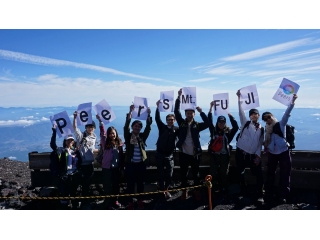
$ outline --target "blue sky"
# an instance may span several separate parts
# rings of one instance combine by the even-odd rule
[[[320,89],[319,75],[320,71],[320,30],[223,30],[219,29],[205,30],[163,30],[159,29],[149,30],[128,30],[124,29],[92,30],[24,30],[2,29],[0,33],[0,69],[1,107],[14,107],[75,106],[85,102],[91,102],[95,104],[105,98],[111,105],[128,106],[135,96],[147,97],[153,105],[158,99],[161,91],[175,90],[175,95],[181,87],[197,86],[198,106],[207,107],[212,99],[212,94],[229,92],[231,109],[237,107],[235,94],[238,89],[256,83],[262,108],[282,108],[286,107],[272,99],[284,76],[300,85],[298,107],[320,107],[320,99],[317,94]]]

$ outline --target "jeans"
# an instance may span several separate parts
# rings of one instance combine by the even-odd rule
[[[194,185],[198,185],[200,184],[199,171],[199,167],[201,159],[201,155],[195,156],[186,154],[182,152],[179,152],[179,162],[181,173],[181,186],[182,188],[187,187],[187,177],[189,169],[190,164],[191,165],[192,175],[193,175]]]
[[[84,196],[88,196],[89,194],[89,188],[91,179],[93,175],[93,170],[94,172],[93,165],[91,164],[89,165],[82,165],[81,168],[81,176],[82,194]]]
[[[255,156],[255,154],[252,154],[244,153],[241,149],[237,148],[235,157],[239,179],[241,184],[245,184],[244,174],[245,170],[246,167],[250,167],[252,175],[256,176],[257,186],[257,191],[260,196],[263,192],[263,177],[261,165],[262,166],[261,160],[257,166],[254,162]]]
[[[132,163],[134,162],[128,163],[126,164],[125,169],[125,173],[127,181],[127,193],[129,194],[133,194],[134,192],[135,184],[137,184],[137,193],[143,193],[144,191],[144,184],[146,169],[146,165],[142,161],[138,163]]]
[[[170,186],[172,179],[174,163],[173,154],[169,155],[171,156],[166,156],[158,152],[156,152],[156,159],[158,174],[158,182],[160,189],[160,191],[162,191],[166,189]]]
[[[226,190],[228,183],[228,181],[227,176],[228,178],[229,165],[230,159],[228,154],[216,154],[212,153],[210,157],[210,173],[212,177],[212,181],[213,183],[216,182],[219,184],[220,188],[225,188]]]
[[[268,161],[267,166],[268,168],[267,172],[266,191],[268,191],[272,192],[273,187],[274,187],[276,171],[279,162],[280,171],[279,186],[280,194],[280,198],[287,198],[287,197],[290,192],[290,182],[291,170],[292,162],[290,152],[289,150],[286,151],[279,154],[274,154],[268,153]]]

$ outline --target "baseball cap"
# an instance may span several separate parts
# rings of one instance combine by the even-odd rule
[[[256,109],[251,109],[249,112],[249,116],[251,116],[253,114],[259,114],[259,111]]]
[[[217,118],[217,122],[222,121],[226,122],[226,118],[224,116],[220,116]]]
[[[93,126],[96,130],[96,125],[94,121],[92,119],[92,123],[88,123],[85,125],[85,129],[87,126]]]
[[[68,134],[70,135],[65,136],[65,140],[72,139],[74,140],[74,138],[72,134]]]

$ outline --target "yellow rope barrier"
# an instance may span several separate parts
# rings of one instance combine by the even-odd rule
[[[184,190],[193,189],[202,187],[206,187],[207,185],[205,182],[203,185],[193,186],[184,188],[174,189],[164,191],[148,192],[143,193],[127,194],[110,195],[94,196],[79,196],[59,197],[40,197],[36,196],[32,197],[14,196],[5,197],[3,196],[1,197],[0,195],[0,199],[10,199],[29,200],[60,200],[79,199],[91,199],[109,198],[118,197],[137,196],[154,194],[158,194],[166,192],[170,192]]]

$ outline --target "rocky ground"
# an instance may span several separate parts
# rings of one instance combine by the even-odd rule
[[[30,171],[28,168],[28,163],[6,159],[0,159],[0,209],[4,210],[8,209],[31,210],[55,210],[59,209],[64,210],[70,209],[77,210],[81,209],[92,210],[101,210],[106,209],[102,198],[90,199],[86,201],[76,199],[71,201],[67,207],[61,204],[59,200],[22,200],[17,197],[35,197],[56,196],[55,189],[45,187],[41,188],[40,187],[34,188],[30,187],[31,183],[30,178]],[[269,209],[278,210],[315,210],[319,209],[320,195],[319,191],[314,190],[292,189],[290,198],[286,204],[278,204],[276,197],[266,198],[264,204],[259,204],[255,201],[254,194],[254,186],[248,186],[242,190],[241,196],[239,195],[240,189],[237,184],[231,184],[227,193],[220,193],[212,190],[212,206],[214,210],[265,210]],[[192,194],[194,190],[190,189],[188,198],[183,201],[180,199],[181,191],[173,190],[180,187],[180,182],[175,182],[171,192],[172,198],[166,199],[160,194],[150,194],[144,196],[144,209],[149,210],[209,210],[208,197],[208,191],[206,187],[199,188],[202,196],[200,201],[196,201]],[[91,196],[103,196],[103,192],[102,185],[91,185]],[[145,186],[145,192],[153,192],[157,190],[156,183],[150,183]],[[126,203],[125,199],[119,197],[119,202]],[[121,187],[121,194],[125,191],[124,183]],[[134,208],[139,209],[135,202]],[[125,205],[119,209],[126,209]]]

